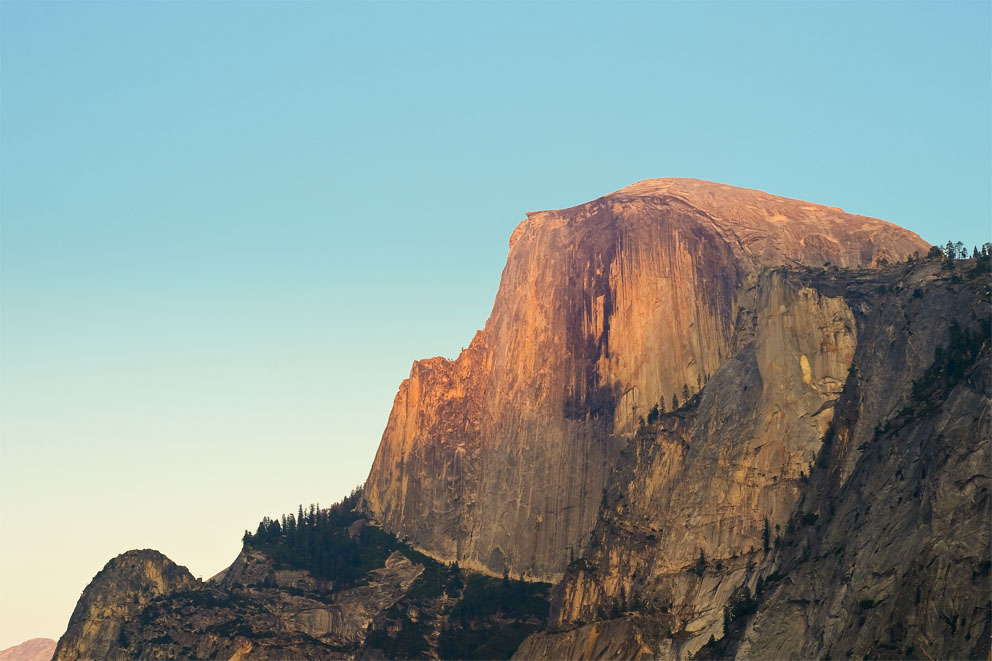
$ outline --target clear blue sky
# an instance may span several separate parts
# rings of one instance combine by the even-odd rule
[[[934,242],[982,243],[990,237],[990,3],[548,3],[23,3],[1,2],[0,303],[2,539],[0,556],[0,649],[34,636],[60,637],[79,592],[110,557],[131,548],[155,547],[204,578],[223,568],[238,553],[242,530],[304,502],[331,503],[365,479],[398,384],[416,357],[457,354],[488,316],[512,229],[528,210],[572,206],[650,176],[690,176],[760,189],[895,221]]]

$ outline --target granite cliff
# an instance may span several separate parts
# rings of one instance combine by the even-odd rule
[[[530,637],[517,652],[519,658],[861,658],[985,658],[990,651],[990,490],[989,277],[987,268],[933,261],[868,270],[777,269],[760,273],[742,286],[733,344],[738,348],[690,403],[640,428],[609,479],[600,513],[584,555],[571,565],[556,591],[548,631]]]
[[[399,390],[365,488],[334,508],[261,524],[232,566],[206,584],[154,551],[131,552],[112,560],[85,590],[55,658],[522,658],[988,658],[992,629],[990,415],[992,409],[989,256],[968,260],[933,255],[918,236],[882,221],[753,191],[691,180],[648,180],[573,209],[530,214],[514,233],[492,316],[459,358],[418,360]]]
[[[887,222],[751,190],[688,179],[660,179],[641,182],[591,202],[565,210],[530,213],[511,235],[509,254],[491,316],[469,346],[454,362],[441,358],[418,361],[400,387],[365,489],[365,506],[375,521],[438,558],[497,574],[506,571],[554,582],[582,549],[596,521],[602,492],[639,420],[656,404],[697,392],[733,353],[735,315],[742,282],[766,265],[794,265],[858,267],[898,261],[929,248],[918,236]]]

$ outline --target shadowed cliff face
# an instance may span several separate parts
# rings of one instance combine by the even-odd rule
[[[989,651],[989,429],[989,276],[963,264],[948,270],[946,264],[928,262],[870,271],[775,270],[743,284],[734,340],[736,353],[715,373],[695,402],[641,429],[623,453],[605,491],[602,508],[585,554],[570,567],[553,600],[551,631],[530,636],[516,653],[518,658],[746,658],[986,658]],[[728,621],[726,609],[746,586],[749,596]],[[701,650],[711,635],[718,642]]]
[[[580,554],[594,526],[604,487],[639,420],[656,403],[696,392],[732,354],[738,293],[744,280],[764,265],[787,264],[866,266],[882,260],[895,261],[928,247],[918,236],[888,223],[759,192],[692,180],[649,180],[572,209],[528,214],[510,239],[510,251],[490,320],[456,361],[435,358],[415,363],[410,378],[401,385],[365,489],[365,508],[385,527],[437,557],[485,571],[557,580],[569,561]],[[842,350],[827,358],[810,351],[806,365],[793,365],[800,380],[828,372],[849,355]],[[823,400],[842,379],[832,372],[804,397]],[[830,416],[821,416],[809,429],[819,429]],[[838,330],[841,343],[852,341]]]
[[[536,635],[519,652],[521,658],[616,658],[611,649],[641,640],[633,658],[673,658],[696,650],[711,635],[722,636],[722,610],[736,588],[749,577],[756,552],[764,548],[764,527],[786,529],[852,363],[859,333],[855,315],[841,291],[832,291],[831,275],[770,271],[748,279],[741,287],[733,343],[735,354],[719,368],[696,399],[640,429],[623,453],[603,495],[603,507],[583,559],[573,564],[557,592],[550,624],[568,633]],[[696,571],[701,553],[711,571]],[[719,561],[720,572],[711,569]]]

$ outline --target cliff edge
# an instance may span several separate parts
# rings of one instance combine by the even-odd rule
[[[494,574],[511,573],[541,580],[558,580],[568,563],[580,554],[594,526],[602,494],[622,450],[652,406],[695,394],[730,356],[741,284],[763,267],[781,265],[864,267],[899,261],[930,247],[915,234],[881,220],[844,213],[838,209],[694,179],[651,179],[570,209],[530,213],[512,234],[508,257],[490,319],[456,361],[434,358],[417,362],[400,387],[366,485],[364,507],[380,524],[435,557]]]

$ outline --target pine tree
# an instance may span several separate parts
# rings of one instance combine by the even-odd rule
[[[679,409],[679,402],[676,394],[673,393],[672,404],[672,410],[674,411]]]
[[[683,397],[682,401],[687,404],[690,398],[690,391],[688,385],[684,384],[682,389]]]
[[[764,521],[763,536],[763,547],[766,552],[770,549],[770,533],[769,522],[766,517]]]

